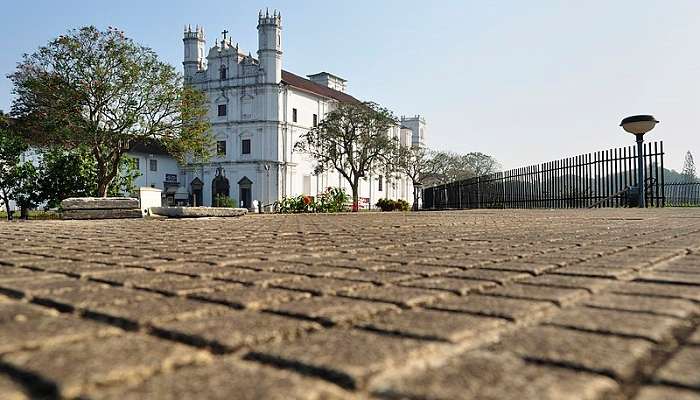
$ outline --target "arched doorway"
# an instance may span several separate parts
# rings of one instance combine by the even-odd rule
[[[217,168],[216,175],[212,182],[212,206],[217,205],[216,202],[217,197],[221,196],[224,197],[230,197],[230,187],[228,179],[224,176],[222,168]]]
[[[252,205],[252,183],[247,177],[243,177],[238,183],[239,187],[239,195],[240,203],[239,203],[242,208],[246,208],[250,209]]]
[[[203,200],[203,182],[199,178],[195,177],[190,184],[191,188],[190,193],[190,206],[202,206]]]

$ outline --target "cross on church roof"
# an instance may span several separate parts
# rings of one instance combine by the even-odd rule
[[[226,39],[227,33],[228,33],[230,32],[225,29],[223,31],[223,33],[222,31],[224,42]]]

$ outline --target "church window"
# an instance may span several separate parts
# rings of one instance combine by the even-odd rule
[[[295,108],[293,108],[292,113],[292,120],[293,122],[297,122],[297,118],[298,114],[297,113],[297,109]]]
[[[222,65],[220,69],[220,79],[223,80],[227,79],[227,67]]]
[[[381,175],[379,175],[378,180],[378,191],[383,191],[383,176]]]
[[[217,141],[217,155],[221,156],[225,156],[226,154],[226,141]]]
[[[149,163],[150,171],[156,172],[157,170],[157,160],[155,159],[151,159]]]
[[[227,114],[227,108],[225,104],[221,104],[219,105],[218,106],[218,116],[226,116]]]
[[[318,118],[317,114],[313,114],[313,125],[314,127],[318,126]]]
[[[242,154],[250,154],[251,152],[251,140],[249,139],[243,139],[242,142]]]

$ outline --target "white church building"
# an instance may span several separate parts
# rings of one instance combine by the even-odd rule
[[[210,104],[209,117],[216,142],[216,150],[210,161],[178,165],[160,149],[142,145],[129,153],[136,159],[142,176],[137,179],[136,186],[150,186],[163,189],[165,204],[211,205],[217,195],[228,195],[243,207],[252,208],[254,199],[263,205],[269,205],[285,196],[304,194],[315,196],[330,186],[349,188],[349,184],[334,171],[314,174],[314,162],[306,155],[294,150],[294,145],[301,135],[313,127],[340,103],[356,103],[361,101],[347,93],[347,80],[327,72],[314,73],[305,78],[283,69],[282,16],[276,11],[271,14],[261,12],[258,17],[258,43],[257,58],[245,52],[226,33],[207,50],[203,27],[186,27],[184,33],[184,73],[185,81],[206,93]],[[379,198],[404,199],[412,203],[413,189],[408,178],[388,179],[381,175],[367,176],[360,184],[361,207],[373,206]],[[388,132],[406,146],[424,146],[426,124],[423,117],[401,117],[400,124]]]

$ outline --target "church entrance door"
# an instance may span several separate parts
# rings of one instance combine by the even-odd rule
[[[216,175],[212,182],[212,206],[221,206],[217,203],[217,199],[221,197],[230,197],[230,187],[228,179],[224,176],[221,168],[217,168]]]
[[[190,198],[190,206],[202,206],[203,200],[203,192],[202,190],[203,186],[203,182],[199,178],[195,178],[191,183]]]
[[[239,187],[240,201],[240,205],[242,208],[246,208],[250,209],[252,205],[252,182],[247,177],[243,177],[238,183]]]

